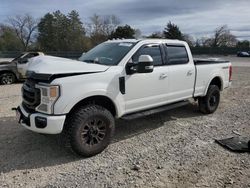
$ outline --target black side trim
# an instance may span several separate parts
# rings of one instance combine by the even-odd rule
[[[201,65],[214,64],[229,63],[229,61],[219,60],[194,60],[194,64],[197,65]]]
[[[125,92],[125,77],[119,77],[119,87],[120,91],[124,96]]]
[[[169,110],[177,108],[190,104],[190,102],[188,101],[179,101],[181,102],[177,102],[162,106],[146,110],[133,113],[129,114],[127,114],[121,117],[121,119],[128,120],[136,119],[139,118],[150,115],[157,113],[158,113]]]
[[[34,80],[41,81],[48,83],[52,82],[54,79],[58,78],[74,76],[86,74],[90,74],[97,73],[106,72],[104,71],[99,71],[97,72],[85,72],[75,73],[71,73],[55,74],[41,74],[33,72],[29,72],[26,77]]]

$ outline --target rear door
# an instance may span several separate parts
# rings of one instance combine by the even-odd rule
[[[195,67],[193,63],[192,59],[189,58],[188,53],[185,46],[181,44],[175,45],[169,45],[165,44],[165,49],[167,56],[167,63],[169,70],[169,83],[168,98],[168,102],[173,102],[178,101],[192,97],[193,93],[195,78]]]
[[[138,63],[139,55],[150,55],[153,59],[154,69],[152,73],[135,73],[131,75],[126,75],[125,79],[126,91],[124,96],[125,102],[126,113],[130,113],[135,111],[142,110],[148,108],[154,107],[166,102],[168,83],[167,71],[168,67],[164,63],[164,53],[165,55],[164,48],[159,44],[148,44],[141,47],[132,57],[133,63]]]

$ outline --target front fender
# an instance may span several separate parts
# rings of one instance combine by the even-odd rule
[[[120,103],[121,99],[119,99],[119,97],[115,99],[113,97],[110,93],[108,93],[103,90],[96,90],[98,91],[93,91],[89,93],[84,94],[83,96],[79,96],[79,97],[71,101],[70,102],[63,110],[63,111],[65,114],[70,112],[71,109],[77,104],[81,101],[87,98],[97,96],[103,96],[108,98],[114,103],[117,115],[117,116],[121,116],[119,115],[122,114],[122,110],[123,111],[119,103]]]

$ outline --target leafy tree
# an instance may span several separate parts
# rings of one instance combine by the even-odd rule
[[[56,46],[57,44],[57,50],[60,51],[69,51],[70,49],[70,42],[69,33],[71,32],[70,23],[70,22],[66,15],[65,15],[59,11],[57,11],[53,13],[54,19],[55,17],[55,21],[54,23],[56,36],[55,41]]]
[[[79,14],[74,10],[68,14],[69,24],[69,30],[68,34],[70,49],[72,51],[76,51],[83,50],[84,48],[84,44],[86,40],[85,33],[85,28],[83,27],[83,23],[81,22]]]
[[[40,48],[44,50],[51,51],[56,51],[57,47],[56,42],[55,44],[56,32],[55,23],[55,19],[52,13],[47,13],[40,21],[38,25],[38,38],[37,38]]]
[[[155,32],[150,35],[146,37],[148,38],[163,38],[163,36],[162,32]]]
[[[38,42],[40,46],[41,49],[49,51],[80,51],[85,50],[85,44],[84,46],[85,38],[85,30],[81,21],[79,15],[76,11],[72,10],[67,16],[63,14],[59,11],[57,11],[51,14],[52,13],[47,13],[40,21],[38,25]]]
[[[244,41],[238,41],[236,45],[237,48],[243,50],[249,50],[250,48],[250,41],[246,40],[242,40]]]
[[[9,26],[5,25],[0,25],[0,50],[3,51],[19,51],[23,47],[13,28]]]
[[[135,32],[135,28],[134,30],[131,26],[127,25],[124,25],[126,26],[118,26],[115,31],[111,34],[110,38],[126,38],[124,39],[134,38]]]
[[[163,36],[168,39],[176,39],[183,40],[184,38],[184,37],[178,26],[170,22],[169,22],[165,28],[163,32]]]
[[[13,28],[15,32],[23,47],[23,51],[24,49],[26,51],[28,47],[33,41],[35,32],[37,28],[37,22],[31,15],[27,14],[23,16],[16,15],[18,16],[12,17],[11,16],[8,20],[9,25]]]

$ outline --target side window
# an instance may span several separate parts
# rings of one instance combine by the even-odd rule
[[[24,58],[26,58],[26,59],[34,57],[38,55],[38,53],[31,53],[27,54]]]
[[[158,64],[158,66],[163,64],[162,59],[161,51],[160,50],[160,46],[158,45],[148,45],[146,46],[145,46],[141,48],[133,55],[132,59],[134,63],[138,63],[139,56],[142,55],[150,55],[153,59],[153,63],[156,67]]]
[[[167,46],[167,52],[168,60],[168,64],[185,64],[189,62],[188,55],[185,47],[183,46]]]
[[[19,59],[19,64],[24,64],[28,62],[28,59],[36,56],[40,54],[37,53],[29,53],[23,56],[23,57]]]

